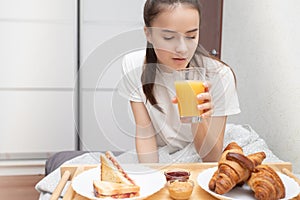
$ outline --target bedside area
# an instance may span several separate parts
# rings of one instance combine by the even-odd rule
[[[38,199],[39,195],[38,191],[35,190],[35,185],[44,177],[45,169],[45,160],[0,160],[0,199],[4,199],[17,200],[21,199],[24,200],[29,200]]]

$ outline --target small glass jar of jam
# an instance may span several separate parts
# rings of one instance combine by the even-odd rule
[[[168,170],[164,172],[164,176],[165,175],[167,181],[174,181],[176,180],[181,181],[185,181],[189,180],[190,174],[190,172],[186,170],[182,169],[170,169],[172,170]]]

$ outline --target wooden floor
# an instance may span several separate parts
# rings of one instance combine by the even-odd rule
[[[0,199],[3,200],[37,200],[39,196],[39,194],[35,189],[35,185],[45,176],[41,175],[23,175],[21,176],[0,176]]]

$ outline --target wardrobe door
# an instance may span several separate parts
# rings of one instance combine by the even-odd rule
[[[201,14],[200,36],[200,42],[204,47],[207,50],[213,55],[218,56],[216,57],[220,58],[221,46],[222,20],[223,0],[199,0],[202,7]]]
[[[59,151],[75,149],[75,120],[76,106],[74,102],[76,96],[75,89],[76,63],[76,25],[76,2],[72,0],[45,0],[41,1],[37,0],[0,0],[0,58],[1,62],[0,71],[0,160],[19,160],[45,159],[51,154]]]
[[[123,55],[131,51],[145,48],[146,42],[143,31],[143,20],[142,15],[144,2],[140,0],[132,0],[128,1],[120,0],[103,1],[85,0],[81,2],[81,56],[80,79],[80,149],[94,151],[105,150],[122,151],[134,149],[134,122],[129,103],[127,99],[118,95],[117,86],[122,77],[121,72],[121,64]]]

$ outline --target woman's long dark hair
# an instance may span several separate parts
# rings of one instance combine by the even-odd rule
[[[157,109],[162,112],[163,112],[156,99],[153,92],[156,74],[157,62],[157,57],[152,44],[147,41],[146,55],[143,72],[141,78],[142,83],[143,87],[143,91],[145,95],[147,100]],[[200,20],[201,22],[201,6],[198,0],[147,0],[144,6],[144,22],[146,27],[151,27],[151,23],[155,18],[159,14],[166,9],[170,9],[175,8],[178,4],[182,4],[188,6],[197,10],[199,14]],[[189,66],[194,67],[204,67],[202,60],[203,56],[219,60],[216,57],[212,56],[199,44],[196,50],[194,55],[189,64]],[[200,30],[200,23],[199,28]]]
[[[143,87],[143,91],[145,95],[147,100],[156,108],[161,111],[162,110],[157,103],[157,101],[153,93],[154,83],[155,82],[157,58],[153,47],[151,43],[147,42],[146,54],[145,63],[141,79]],[[151,27],[151,23],[155,18],[159,14],[166,9],[169,9],[178,5],[179,4],[183,4],[189,6],[198,10],[200,17],[201,15],[200,8],[200,4],[198,0],[147,0],[144,6],[144,22],[146,27]]]

